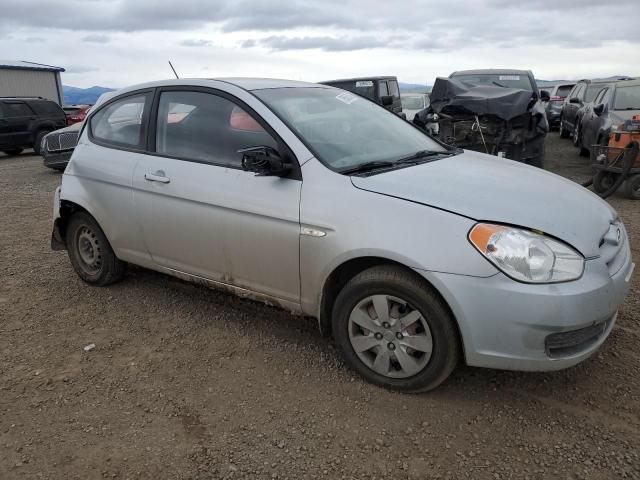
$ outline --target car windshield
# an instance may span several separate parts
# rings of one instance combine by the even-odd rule
[[[424,96],[420,95],[402,95],[401,97],[402,107],[406,109],[415,110],[421,110],[425,108]]]
[[[600,83],[596,84],[590,84],[586,91],[585,98],[585,102],[593,102],[593,101],[599,92],[604,88],[608,87],[611,84],[605,84]]]
[[[523,74],[514,74],[460,74],[454,75],[450,78],[457,80],[470,87],[483,86],[495,86],[509,88],[514,88],[533,91],[531,83],[528,76]]]
[[[614,104],[614,110],[640,110],[640,85],[630,86],[618,87],[616,88]]]
[[[348,170],[363,164],[373,162],[390,162],[399,160],[422,151],[447,153],[447,150],[424,133],[395,114],[376,104],[358,96],[332,88],[312,87],[282,88],[258,90],[253,92],[282,119],[312,150],[320,160],[334,170]]]

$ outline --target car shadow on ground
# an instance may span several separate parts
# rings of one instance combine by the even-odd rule
[[[317,364],[318,370],[314,375],[321,375],[324,367],[335,367],[342,371],[340,377],[347,383],[355,375],[342,360],[331,337],[321,336],[316,319],[292,314],[276,307],[269,306],[254,300],[240,298],[232,294],[186,281],[140,267],[131,267],[124,281],[109,288],[118,289],[135,289],[137,285],[144,285],[147,295],[158,296],[152,301],[161,303],[168,289],[178,298],[178,302],[188,304],[192,311],[209,311],[212,307],[217,311],[233,311],[233,317],[225,320],[232,323],[237,329],[257,339],[273,336],[276,344],[296,344],[317,352],[321,352],[326,364]],[[435,391],[448,396],[456,396],[464,392],[473,391],[481,396],[500,396],[500,391],[525,395],[536,393],[555,396],[565,402],[567,387],[577,386],[594,374],[594,370],[598,368],[598,359],[591,358],[579,365],[565,370],[549,372],[530,372],[497,370],[467,366],[462,359],[450,378]],[[199,330],[209,328],[217,319],[198,316],[185,316],[184,320],[192,322],[194,337],[199,335]],[[363,378],[358,380],[375,390],[375,386],[367,384]]]

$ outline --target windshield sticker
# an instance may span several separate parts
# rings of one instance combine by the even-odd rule
[[[372,87],[373,85],[373,81],[357,81],[356,84],[356,88],[361,87]]]
[[[357,97],[354,95],[348,92],[343,92],[336,96],[335,98],[344,103],[348,105],[356,101]]]
[[[518,75],[500,75],[499,78],[499,80],[513,81],[517,81],[520,80],[520,76]]]

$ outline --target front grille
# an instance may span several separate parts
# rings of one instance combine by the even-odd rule
[[[626,260],[627,250],[627,236],[625,228],[621,221],[617,220],[611,223],[608,230],[602,237],[599,244],[599,252],[600,256],[607,266],[610,276],[615,275],[624,264]]]
[[[49,152],[56,152],[60,151],[73,149],[77,145],[78,137],[78,132],[65,132],[60,134],[53,133],[46,136],[46,147]]]
[[[555,333],[548,335],[545,340],[545,347],[547,355],[552,358],[559,358],[566,357],[578,354],[586,350],[597,342],[605,332],[609,322],[603,321],[584,328],[571,331]]]

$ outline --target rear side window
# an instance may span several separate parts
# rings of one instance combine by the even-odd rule
[[[608,85],[598,84],[592,84],[587,88],[585,98],[584,97],[585,102],[593,102],[596,96],[603,88],[608,87]]]
[[[53,102],[49,101],[35,101],[31,102],[31,106],[36,113],[40,115],[56,115],[60,116],[65,115],[60,106]]]
[[[142,148],[144,141],[144,118],[149,102],[150,94],[142,94],[129,96],[111,103],[97,112],[90,120],[90,130],[93,138],[102,142],[116,146]]]
[[[181,159],[232,167],[240,168],[243,155],[239,150],[255,146],[268,146],[277,149],[277,143],[252,115],[231,100],[211,93],[187,91],[168,91],[161,94],[158,109],[156,136],[156,153]]]
[[[604,88],[598,93],[594,100],[594,102],[596,105],[600,103],[602,103],[604,97],[608,89],[606,88]]]
[[[390,81],[388,82],[389,94],[395,97],[399,97],[400,93],[399,91],[398,84],[396,81]]]
[[[567,96],[572,89],[573,87],[569,85],[565,86],[560,86],[558,87],[555,95],[562,98],[568,97]]]
[[[19,117],[30,116],[34,114],[29,107],[25,103],[21,102],[6,102],[4,105],[4,116],[8,118],[15,117]]]

